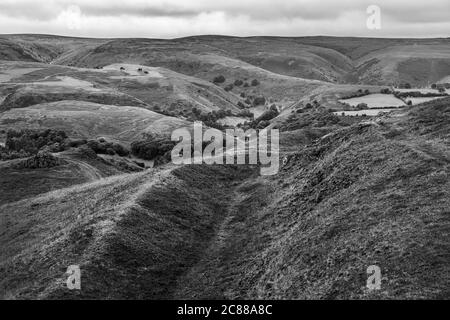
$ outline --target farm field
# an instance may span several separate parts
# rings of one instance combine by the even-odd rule
[[[373,93],[375,94],[364,95],[366,96],[357,97],[349,99],[343,99],[339,102],[351,104],[349,105],[356,107],[358,104],[363,103],[367,104],[367,107],[377,109],[377,108],[394,107],[400,107],[405,106],[405,103],[391,94]]]
[[[345,111],[333,112],[335,115],[342,116],[342,115],[347,116],[377,116],[383,113],[387,113],[398,109],[379,109],[373,108],[373,109]]]

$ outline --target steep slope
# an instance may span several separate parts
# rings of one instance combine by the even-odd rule
[[[276,299],[351,299],[448,298],[450,249],[447,235],[450,230],[448,206],[450,197],[450,151],[448,142],[450,135],[450,107],[448,99],[445,103],[431,104],[417,108],[401,118],[387,118],[378,123],[359,124],[326,136],[314,145],[305,148],[296,155],[288,156],[280,174],[272,179],[249,180],[236,190],[235,203],[203,258],[179,281],[175,297],[244,299],[249,298]],[[367,277],[366,270],[369,265],[378,265],[382,271],[382,286],[380,291],[368,291],[365,286]]]
[[[100,39],[78,38],[47,35],[25,34],[18,34],[16,35],[0,35],[0,46],[3,50],[0,50],[0,60],[23,61],[30,61],[48,63],[52,63],[54,59],[58,58],[62,55],[66,56],[72,52],[79,52],[83,50],[95,48],[97,46],[107,41]]]
[[[448,212],[450,191],[450,105],[447,99],[413,107],[410,111],[337,130],[285,157],[279,174],[270,178],[255,176],[255,171],[244,166],[186,166],[111,178],[46,194],[29,200],[3,205],[0,238],[2,246],[0,272],[5,275],[0,282],[2,298],[263,298],[350,299],[449,298],[449,248],[447,236],[450,228]],[[82,272],[82,291],[68,291],[65,286],[65,269],[72,264],[80,265]],[[369,265],[378,265],[383,273],[381,291],[369,291],[365,286],[367,277],[366,270]]]
[[[0,291],[3,298],[171,298],[177,278],[199,259],[215,229],[223,218],[234,182],[244,178],[253,172],[243,168],[191,166],[110,178],[93,183],[51,193],[27,201],[23,201],[1,207],[0,241],[4,249],[0,254],[0,274],[5,275],[0,281]],[[68,291],[65,285],[66,276],[64,272],[70,264],[80,265],[83,279],[81,292]],[[27,277],[20,276],[26,271]]]
[[[357,69],[352,75],[358,83],[366,83],[383,85],[396,85],[409,83],[413,86],[429,86],[450,74],[450,45],[447,41],[447,44],[425,45],[417,44],[401,46],[397,45],[372,52],[362,57],[356,61]]]

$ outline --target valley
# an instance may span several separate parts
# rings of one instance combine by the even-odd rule
[[[432,299],[449,297],[450,113],[450,39],[394,39],[319,37],[247,37],[199,36],[175,39],[95,39],[37,35],[0,35],[0,299]],[[194,121],[202,121],[205,129],[280,130],[279,172],[271,176],[260,175],[260,165],[174,165],[171,160],[173,130],[192,127]],[[383,289],[372,292],[366,288],[367,266],[379,265],[383,272]],[[71,291],[66,288],[67,266],[78,265],[82,271],[82,290]]]

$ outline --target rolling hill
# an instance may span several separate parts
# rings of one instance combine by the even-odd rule
[[[141,64],[153,67],[162,67],[178,72],[211,81],[214,76],[209,69],[220,72],[220,64],[233,64],[234,74],[242,72],[242,77],[255,77],[258,73],[258,69],[251,71],[251,66],[282,75],[337,83],[378,84],[385,80],[394,83],[408,82],[414,85],[426,85],[448,75],[449,55],[449,39],[388,39],[366,38],[310,37],[249,37],[199,36],[168,40],[156,39],[82,39],[46,36],[16,35],[0,37],[3,41],[4,52],[10,52],[2,59],[11,60],[40,61],[73,66],[92,68],[117,63]],[[45,47],[38,47],[33,50],[36,54],[28,55],[25,50],[25,45],[35,46],[45,43]],[[51,53],[46,52],[44,48],[50,48]],[[230,69],[223,67],[223,72]]]
[[[22,148],[28,141],[18,139],[15,159],[0,160],[0,299],[403,299],[449,298],[450,260],[449,251],[450,157],[450,97],[409,106],[389,91],[392,85],[407,83],[424,88],[435,82],[445,82],[450,73],[450,39],[388,39],[316,37],[250,37],[200,36],[177,39],[87,39],[40,35],[0,35],[0,151],[8,151],[5,142],[9,130],[50,129],[48,135],[35,135],[45,146],[28,155]],[[260,176],[258,166],[236,165],[176,165],[144,158],[160,151],[159,138],[166,142],[174,129],[190,125],[201,116],[222,116],[212,125],[231,119],[235,126],[256,117],[265,116],[272,105],[274,114],[263,127],[280,129],[280,171],[275,176]],[[405,106],[374,117],[337,115],[348,106],[339,101],[347,97],[365,98],[374,93],[373,99],[393,99]],[[129,149],[134,141],[142,143],[143,153],[96,152],[92,143],[117,143]],[[82,290],[73,292],[66,288],[67,266],[80,265],[82,272]],[[382,271],[382,290],[370,291],[366,288],[367,266],[378,265]],[[67,148],[53,150],[52,129],[67,135]]]
[[[3,228],[0,238],[3,248],[0,271],[7,276],[0,282],[4,298],[186,298],[190,299],[209,298],[243,299],[248,298],[297,298],[341,299],[448,298],[449,244],[445,239],[450,227],[448,216],[450,150],[449,99],[433,102],[393,115],[335,130],[313,143],[298,146],[298,152],[286,156],[279,175],[261,178],[253,168],[242,166],[169,166],[136,174],[114,177],[53,192],[2,206]],[[82,290],[76,292],[65,289],[65,269],[72,264],[79,264],[83,271]],[[367,265],[381,266],[383,277],[382,291],[368,291],[365,287]]]

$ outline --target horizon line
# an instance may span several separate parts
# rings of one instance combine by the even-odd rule
[[[261,35],[243,36],[220,34],[200,34],[177,37],[160,38],[148,37],[100,37],[78,36],[56,34],[26,33],[0,33],[0,37],[5,36],[33,36],[56,37],[64,38],[87,39],[109,40],[122,39],[136,39],[159,40],[178,40],[199,37],[217,37],[240,38],[244,39],[249,38],[284,38],[288,39],[290,38],[294,39],[307,38],[344,38],[367,39],[394,40],[423,40],[446,39],[450,40],[450,36],[432,37],[382,37],[360,36],[347,36],[325,35],[286,36],[282,35]]]

